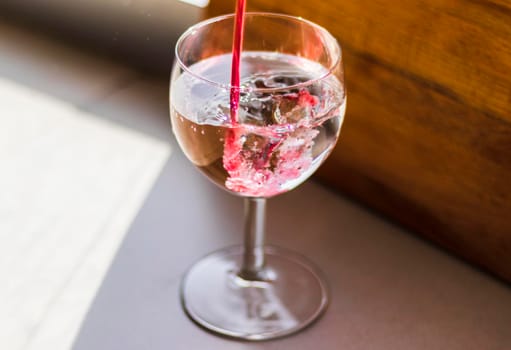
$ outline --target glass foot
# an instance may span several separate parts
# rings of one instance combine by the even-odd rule
[[[240,277],[238,273],[243,251],[241,247],[230,247],[208,255],[193,265],[184,277],[181,288],[181,301],[188,316],[199,325],[215,333],[235,338],[249,340],[266,340],[284,336],[299,331],[317,319],[326,308],[328,301],[326,285],[315,268],[302,256],[274,247],[265,247],[265,267],[258,280],[247,280]]]

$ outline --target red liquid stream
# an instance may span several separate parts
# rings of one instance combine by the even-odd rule
[[[240,66],[243,41],[244,20],[246,8],[246,0],[237,0],[236,6],[234,34],[233,38],[232,53],[231,80],[230,103],[230,112],[232,125],[238,122],[237,114],[239,105],[240,91]]]
[[[243,38],[244,20],[246,8],[246,0],[237,0],[236,5],[235,20],[232,50],[231,81],[230,100],[230,111],[231,125],[234,126],[238,123],[238,112],[240,96],[240,69]],[[223,164],[226,171],[231,175],[239,169],[241,165],[239,157],[242,147],[240,140],[240,130],[234,127],[228,129],[225,135],[223,160]]]
[[[295,150],[278,152],[277,149],[283,140],[260,149],[244,150],[243,128],[238,125],[238,111],[240,99],[240,70],[243,41],[244,23],[246,7],[246,0],[237,0],[236,7],[232,52],[230,101],[230,109],[231,127],[226,131],[224,144],[223,165],[229,176],[226,182],[226,187],[234,191],[260,197],[271,196],[279,193],[280,189],[279,181],[283,182],[300,177],[301,171],[294,169],[288,169],[287,163],[300,165],[299,169],[310,167],[311,157],[304,157],[307,147]],[[306,91],[302,91],[296,96],[298,104],[314,106],[318,103],[316,98],[312,96]],[[303,130],[301,137],[305,139],[310,138],[306,146],[312,143],[317,131]],[[270,162],[275,151],[279,153],[276,170],[270,170],[272,166]],[[278,171],[278,175],[274,175],[274,171]],[[257,187],[258,182],[263,188]]]

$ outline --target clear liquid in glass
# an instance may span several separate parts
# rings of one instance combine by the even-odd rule
[[[321,65],[306,59],[287,54],[243,51],[241,67],[241,87],[237,121],[233,123],[230,116],[230,97],[229,86],[231,55],[227,54],[208,58],[190,67],[190,72],[183,72],[171,85],[172,101],[178,101],[171,108],[172,127],[178,141],[189,160],[216,184],[235,194],[248,197],[270,197],[290,190],[306,180],[319,166],[334,147],[340,131],[345,111],[345,93],[341,83]],[[209,83],[197,77],[204,77]]]

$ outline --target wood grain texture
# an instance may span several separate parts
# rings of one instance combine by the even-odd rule
[[[388,2],[384,1],[311,1],[275,2],[267,0],[250,0],[248,10],[280,12],[303,16],[325,27],[337,37],[343,47],[348,91],[348,111],[338,147],[318,173],[321,179],[443,246],[511,282],[511,135],[511,4],[505,1],[445,0]],[[206,17],[233,11],[234,2],[213,0],[206,11]]]

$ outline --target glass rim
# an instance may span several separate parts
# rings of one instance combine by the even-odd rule
[[[325,79],[331,75],[334,70],[340,63],[342,59],[342,49],[336,38],[327,30],[323,27],[313,22],[298,16],[294,16],[285,14],[268,12],[246,12],[245,16],[255,16],[280,18],[294,21],[304,23],[318,30],[325,35],[333,44],[336,56],[324,73],[317,77],[290,86],[282,87],[259,88],[249,87],[237,87],[238,92],[265,93],[269,93],[303,87]],[[230,84],[216,82],[200,75],[192,71],[181,59],[178,52],[179,47],[184,41],[191,34],[198,29],[204,27],[213,23],[222,21],[230,18],[234,18],[235,14],[233,13],[215,17],[201,21],[193,25],[180,35],[175,46],[175,61],[182,69],[195,78],[200,80],[210,85],[227,90],[237,89]]]

